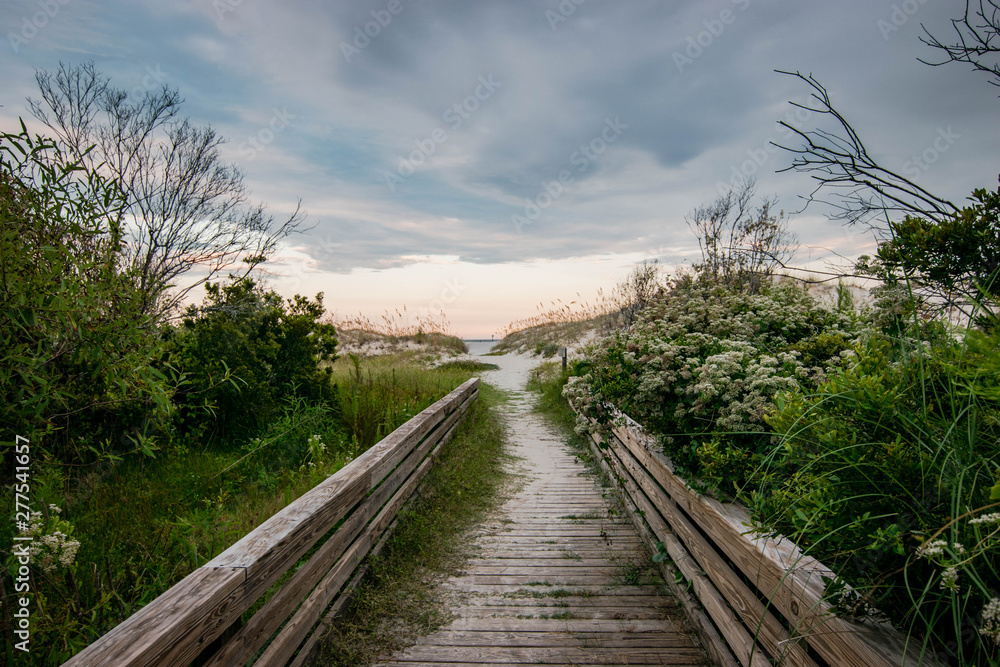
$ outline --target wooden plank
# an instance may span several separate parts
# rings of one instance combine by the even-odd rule
[[[391,471],[418,442],[415,437],[429,431],[444,414],[438,404],[457,402],[460,397],[474,389],[475,383],[470,380],[444,398],[397,429],[335,474],[287,506],[208,564],[217,567],[247,567],[248,580],[256,578],[261,570],[281,568],[271,567],[269,561],[280,553],[282,564],[288,565],[303,554],[318,537],[324,534]],[[378,471],[386,471],[379,477]],[[287,548],[290,544],[298,548]]]
[[[469,582],[473,584],[491,585],[489,584],[523,586],[539,582],[544,582],[553,586],[576,585],[611,585],[617,582],[614,576],[600,575],[562,575],[539,572],[522,575],[465,575]]]
[[[490,663],[475,662],[477,663],[464,662],[410,661],[402,662],[394,661],[377,663],[374,667],[482,667]],[[601,663],[554,660],[546,658],[544,662],[520,662],[515,664],[551,667],[567,666],[576,667],[607,667],[611,663],[605,662]],[[689,664],[700,664],[698,663],[685,663]],[[618,663],[627,665],[629,663]]]
[[[618,585],[607,587],[600,585],[587,585],[555,584],[543,585],[513,584],[493,585],[477,584],[469,581],[464,577],[459,577],[443,583],[442,587],[449,590],[479,593],[526,589],[544,593],[548,591],[561,590],[580,593],[581,596],[604,596],[613,597],[617,595],[648,595],[662,601],[668,605],[671,598],[663,598],[655,587],[650,585]]]
[[[370,558],[380,554],[394,529],[398,524],[398,520],[392,523],[379,539],[375,546],[370,550],[369,555],[355,571],[353,575],[333,604],[324,612],[323,616],[287,667],[303,667],[308,664],[313,664],[320,647],[319,643],[328,630],[331,622],[352,599],[369,568]]]
[[[420,661],[426,658],[436,661],[449,660],[490,664],[516,664],[520,663],[571,664],[587,661],[613,665],[612,660],[633,665],[649,664],[656,665],[701,665],[704,659],[700,651],[694,648],[631,650],[626,653],[619,649],[589,648],[570,646],[555,648],[462,647],[433,646],[418,645],[407,649],[394,660],[398,662]]]
[[[468,618],[458,619],[449,624],[446,629],[450,631],[493,631],[526,632],[531,631],[546,632],[601,633],[631,633],[660,632],[664,630],[664,623],[660,620],[617,620],[595,619],[540,619],[492,618]]]
[[[565,565],[568,559],[549,559],[545,561],[532,561],[521,566],[505,565],[483,565],[467,564],[463,569],[466,575],[498,575],[502,574],[515,575],[538,573],[566,575],[588,573],[592,575],[614,575],[620,569],[613,565],[608,565],[606,560],[599,565],[592,565],[584,566],[579,564]]]
[[[627,468],[650,502],[663,516],[710,579],[752,634],[752,640],[761,644],[776,659],[782,664],[805,667],[817,667],[815,663],[798,643],[792,640],[788,632],[780,622],[732,570],[678,509],[671,498],[658,486],[643,466],[652,464],[646,451],[632,452],[613,434],[612,447],[619,459]]]
[[[540,607],[571,607],[578,606],[592,608],[600,607],[606,604],[617,606],[627,606],[658,607],[665,606],[660,604],[665,598],[652,591],[650,595],[621,595],[585,596],[559,595],[555,597],[547,597],[535,591],[530,591],[517,587],[511,587],[504,591],[497,591],[491,596],[489,591],[480,593],[477,597],[477,601],[485,604],[501,606],[508,605],[523,606],[527,604],[534,604]],[[676,605],[666,604],[671,607]]]
[[[223,568],[199,568],[65,663],[67,667],[102,667],[108,665],[159,665],[186,664],[192,660],[239,616],[237,601],[241,598],[245,575],[243,569]]]
[[[248,580],[275,580],[356,505],[368,495],[370,468],[376,464],[372,456],[365,460],[363,455],[267,520],[207,565],[215,567],[241,567],[246,569]]]
[[[70,660],[67,665],[106,665],[187,664],[195,658],[228,627],[291,565],[365,497],[373,486],[371,471],[414,444],[412,434],[435,427],[426,420],[448,414],[434,408],[421,420],[387,442],[380,443],[272,517],[209,563],[194,572]],[[449,408],[477,394],[478,380],[469,380],[443,400]],[[307,583],[322,566],[315,566],[297,581],[295,588],[308,588]],[[277,605],[285,608],[289,604],[286,596]]]
[[[378,465],[372,470],[372,487],[376,484],[395,468],[406,454],[406,445],[412,441],[414,445],[446,416],[450,413],[467,398],[478,392],[479,378],[472,378],[461,385],[435,404],[429,407],[385,438],[393,438],[395,433],[400,432],[393,440],[400,444],[395,447],[390,447],[386,455],[379,458]]]
[[[216,667],[222,665],[241,665],[263,645],[328,571],[365,526],[370,518],[399,487],[402,482],[463,413],[473,399],[469,396],[459,409],[437,427],[444,427],[435,431],[394,470],[392,474],[351,515],[348,519],[311,558],[208,662],[205,667]],[[247,597],[256,600],[260,593],[259,584]]]
[[[365,531],[310,594],[297,611],[254,664],[263,666],[274,665],[285,665],[337,593],[341,588],[364,557],[371,545],[371,534]]]
[[[667,585],[681,604],[699,636],[703,648],[717,667],[738,667],[738,664],[699,600],[678,583],[678,579],[683,576],[677,564],[665,559],[660,565]],[[643,537],[650,549],[660,540],[644,519],[639,509],[627,493],[621,492],[620,499],[625,506],[639,534]],[[593,455],[601,468],[609,478],[615,479],[615,474],[599,445],[600,438],[591,433],[590,447]]]
[[[440,661],[390,661],[377,663],[374,667],[481,667],[496,663]],[[523,665],[533,665],[549,667],[567,666],[576,667],[607,667],[613,663],[606,662],[596,663],[588,661],[584,662],[579,662],[575,660],[561,660],[550,658],[543,658],[543,662],[518,662],[514,664]],[[670,663],[652,663],[657,665],[668,664],[703,664],[698,662],[674,662]],[[617,663],[625,666],[630,663]]]
[[[338,529],[310,559],[259,611],[206,663],[205,667],[218,667],[224,665],[243,665],[285,621],[290,613],[299,605],[304,597],[324,576],[366,525],[371,515],[376,499],[369,499]]]
[[[695,648],[689,633],[682,631],[665,631],[641,633],[612,632],[586,633],[521,631],[517,632],[494,630],[492,631],[449,631],[437,632],[431,637],[423,637],[418,640],[418,644],[441,646],[497,646],[525,648],[531,647],[540,648],[564,646],[570,643],[587,647],[614,648]]]
[[[601,537],[598,533],[585,536],[565,535],[561,536],[557,535],[544,536],[534,535],[521,536],[514,533],[497,533],[499,534],[481,535],[480,540],[482,545],[487,546],[494,544],[525,545],[533,545],[555,547],[564,546],[571,549],[574,545],[589,545],[606,544],[609,540]],[[630,544],[637,546],[642,543],[637,536],[628,534],[611,536],[611,541],[622,546]]]
[[[586,568],[590,570],[597,568],[607,568],[614,569],[618,568],[605,557],[591,558],[572,558],[558,552],[551,552],[551,556],[545,557],[519,558],[504,558],[492,553],[489,559],[472,558],[465,563],[465,571],[474,571],[480,573],[487,573],[486,568],[492,568],[494,573],[500,573],[508,570],[512,572],[534,567],[569,567]]]
[[[497,606],[466,604],[453,612],[461,617],[484,617],[496,615],[502,612],[504,616],[518,616],[526,618],[542,619],[557,616],[561,618],[586,619],[616,619],[620,620],[641,619],[659,619],[661,624],[668,621],[669,617],[665,610],[650,608],[639,608],[627,606],[605,606],[594,608],[568,610],[564,608],[560,609],[552,608],[542,608],[532,605],[496,607]]]
[[[310,595],[261,656],[255,665],[283,665],[287,663],[359,563],[367,554],[368,548],[385,531],[395,518],[401,506],[408,500],[430,468],[444,443],[443,439],[399,489],[338,563]]]
[[[608,450],[607,458],[631,499],[643,513],[643,517],[655,535],[660,538],[672,560],[692,585],[696,595],[737,658],[744,667],[770,667],[770,664],[728,604],[724,596],[702,572],[698,564],[657,512],[655,508],[641,491],[619,457],[613,444]]]
[[[885,624],[851,622],[833,615],[830,605],[822,599],[825,586],[822,577],[836,577],[830,570],[811,557],[806,555],[787,539],[774,539],[748,535],[750,518],[744,509],[733,505],[724,505],[718,501],[693,492],[673,472],[672,466],[663,455],[649,448],[656,445],[642,439],[633,430],[617,427],[613,430],[632,451],[646,450],[656,462],[647,469],[656,480],[714,542],[742,571],[788,621],[798,635],[805,637],[809,643],[828,663],[864,667],[894,667],[939,664],[934,656],[922,655],[919,647]]]

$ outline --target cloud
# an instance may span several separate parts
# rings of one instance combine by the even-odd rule
[[[494,2],[407,0],[374,0],[358,3],[254,3],[240,0],[90,4],[76,1],[65,6],[75,22],[53,23],[52,39],[33,43],[30,56],[0,65],[5,90],[23,92],[28,63],[49,68],[61,57],[78,52],[98,54],[98,62],[123,88],[135,85],[149,65],[160,65],[187,100],[185,109],[198,123],[212,123],[231,139],[226,155],[244,166],[251,191],[283,214],[301,197],[315,227],[302,241],[299,252],[310,257],[317,272],[406,266],[435,254],[483,264],[565,259],[609,252],[640,254],[656,248],[683,248],[690,238],[683,215],[717,195],[717,187],[778,134],[775,122],[809,91],[772,70],[785,67],[815,73],[869,141],[869,147],[890,166],[900,165],[941,126],[954,126],[963,138],[926,173],[927,181],[959,201],[974,187],[992,183],[995,175],[973,173],[997,170],[996,100],[986,84],[962,68],[932,69],[914,61],[926,49],[916,39],[920,23],[946,31],[955,8],[929,4],[886,40],[877,25],[891,9],[860,0],[831,3],[766,3],[759,1],[581,3],[567,16],[557,0]],[[761,194],[776,194],[789,210],[811,189],[807,177],[773,173],[788,164],[788,157],[773,151],[754,171]],[[570,169],[574,179],[520,233],[511,220]],[[629,126],[581,171],[573,158],[600,135],[610,118]],[[447,113],[476,95],[484,77],[502,83],[452,125]],[[265,136],[277,109],[295,116],[248,158],[247,141]],[[445,133],[404,178],[400,169],[437,131]],[[34,4],[21,1],[2,10],[5,25],[15,25]],[[7,117],[19,101],[4,100]],[[385,174],[403,177],[391,189]],[[679,67],[676,53],[691,60]],[[808,243],[810,228],[799,232]]]

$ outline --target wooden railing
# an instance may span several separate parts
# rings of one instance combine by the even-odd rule
[[[209,563],[195,571],[64,664],[71,667],[151,665],[245,665],[263,648],[254,665],[300,665],[315,645],[319,631],[317,624],[328,608],[339,609],[349,589],[359,580],[358,566],[386,532],[404,503],[413,493],[439,451],[478,394],[478,379],[471,379],[403,425],[345,467],[283,509]],[[244,624],[241,616],[287,573],[293,573]],[[301,558],[319,544],[318,549],[296,570]]]
[[[662,542],[670,559],[664,560],[665,577],[695,626],[708,653],[719,667],[765,667],[769,665],[883,667],[939,664],[934,656],[920,654],[920,647],[886,624],[855,622],[835,616],[824,597],[824,578],[836,578],[830,570],[786,539],[750,535],[750,516],[742,506],[724,503],[691,490],[674,472],[671,463],[660,451],[660,446],[633,421],[623,414],[607,435],[592,434],[594,452],[603,467],[618,484],[635,526],[649,546]]]

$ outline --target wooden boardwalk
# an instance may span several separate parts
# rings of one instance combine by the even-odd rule
[[[514,456],[520,457],[516,471],[524,480],[495,517],[476,532],[475,557],[468,562],[465,572],[444,584],[454,592],[456,621],[423,639],[418,644],[385,660],[381,665],[416,667],[498,664],[595,665],[706,665],[705,658],[677,605],[648,566],[649,561],[630,522],[614,513],[612,506],[554,431],[529,411],[528,398],[522,391],[514,401],[510,422]],[[487,358],[502,363],[508,358]]]

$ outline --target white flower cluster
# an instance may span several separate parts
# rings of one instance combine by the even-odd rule
[[[38,511],[30,513],[30,523],[27,530],[21,532],[25,535],[37,535],[41,533],[43,529],[43,517],[42,512]]]
[[[320,459],[327,449],[325,444],[323,443],[320,435],[314,434],[307,439],[307,449],[309,456],[312,460],[307,463],[308,467],[315,467],[314,461]]]
[[[51,573],[59,567],[70,568],[75,562],[76,555],[81,543],[59,528],[71,529],[68,523],[57,519],[52,527],[56,529],[49,533],[45,533],[45,524],[42,513],[37,511],[31,513],[31,522],[25,534],[36,538],[29,547],[29,553],[32,557],[32,561],[46,573]],[[48,505],[52,515],[58,517],[62,510],[58,506]]]
[[[982,611],[982,625],[979,629],[980,634],[994,640],[992,641],[1000,646],[1000,598],[992,598],[984,607]]]
[[[945,550],[949,548],[949,543],[944,540],[938,539],[926,543],[917,549],[916,555],[930,560],[937,557],[946,555]],[[956,542],[951,544],[951,552],[957,555],[962,555],[966,553],[966,550],[962,544]]]
[[[969,521],[969,525],[992,524],[996,524],[1000,523],[1000,513],[994,512],[974,518]]]
[[[959,573],[956,566],[949,566],[942,572],[940,586],[942,589],[951,590],[957,592],[960,588],[958,583]]]
[[[660,295],[628,330],[604,338],[587,350],[593,369],[578,381],[567,385],[563,393],[584,414],[602,424],[608,421],[607,404],[612,404],[657,433],[670,455],[673,444],[665,434],[734,433],[737,450],[766,430],[765,417],[773,409],[775,397],[786,392],[808,391],[835,369],[851,365],[853,356],[840,351],[858,339],[857,324],[848,315],[824,308],[806,290],[792,284],[775,285],[761,294],[749,295],[718,286],[680,283]],[[741,460],[748,463],[755,452],[733,452]],[[714,453],[697,456],[723,466]],[[579,420],[578,433],[586,428],[585,421]],[[728,445],[729,436],[722,434],[720,442]]]
[[[923,544],[916,552],[916,556],[936,563],[944,568],[941,574],[940,588],[957,592],[961,589],[958,583],[959,575],[958,565],[953,562],[953,557],[962,557],[968,552],[961,543],[956,542],[949,544],[946,540],[936,539]]]

